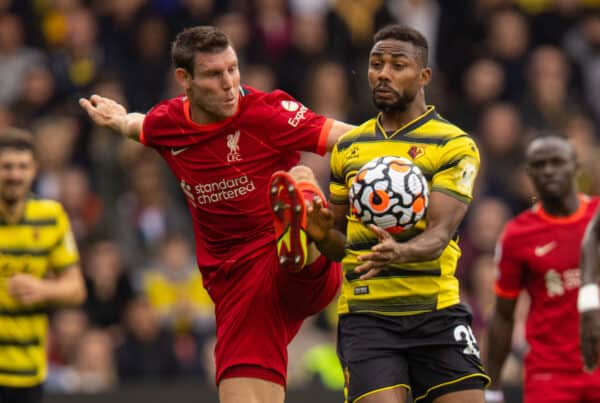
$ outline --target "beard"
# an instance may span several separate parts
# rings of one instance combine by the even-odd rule
[[[373,90],[372,97],[373,103],[377,109],[383,112],[402,112],[406,111],[415,98],[417,94],[409,94],[405,92],[401,93],[392,89],[388,87],[384,87],[388,90],[391,91],[394,95],[395,100],[391,101],[377,99],[375,95],[375,89]]]

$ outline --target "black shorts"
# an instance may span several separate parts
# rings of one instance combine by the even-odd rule
[[[471,314],[464,305],[459,304],[434,312],[409,316],[387,316],[367,314],[346,314],[341,316],[338,329],[338,353],[346,374],[347,402],[352,403],[371,392],[397,386],[403,387],[412,392],[413,400],[419,403],[430,402],[437,397],[454,391],[473,389],[483,389],[491,380],[484,372],[480,359],[479,348],[470,328]]]
[[[0,403],[41,403],[43,398],[43,386],[44,385],[40,384],[35,386],[29,387],[10,387],[0,386]]]

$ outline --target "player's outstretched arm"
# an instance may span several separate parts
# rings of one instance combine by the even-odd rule
[[[487,351],[484,357],[484,366],[488,374],[491,378],[491,383],[486,392],[486,403],[501,403],[504,401],[501,389],[500,381],[502,368],[511,348],[514,325],[514,315],[517,299],[510,299],[497,296],[495,310],[488,328],[487,337]]]
[[[120,104],[111,99],[97,95],[93,95],[88,99],[82,97],[79,101],[80,106],[85,110],[93,121],[99,126],[109,128],[127,137],[136,141],[140,141],[140,134],[142,130],[142,126],[145,115],[140,113],[127,113],[127,110]]]
[[[585,369],[589,371],[595,369],[598,363],[598,343],[600,340],[600,302],[598,282],[598,265],[600,260],[598,251],[600,235],[600,213],[597,212],[588,225],[582,242],[581,261],[580,265],[582,282],[578,297],[577,306],[580,313],[581,341],[581,351]]]
[[[334,120],[328,135],[327,142],[327,151],[332,151],[333,147],[334,147],[338,140],[342,135],[355,128],[356,126],[345,123],[340,121]]]

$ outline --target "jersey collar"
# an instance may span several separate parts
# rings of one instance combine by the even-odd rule
[[[426,111],[422,114],[393,132],[386,132],[381,124],[381,120],[382,112],[379,113],[376,118],[376,125],[378,134],[386,138],[391,138],[395,136],[407,134],[415,130],[419,127],[423,125],[431,119],[439,117],[433,105],[428,105]]]
[[[590,201],[590,198],[586,195],[578,193],[578,197],[579,205],[576,211],[570,215],[566,216],[554,216],[545,211],[542,206],[541,202],[536,203],[532,208],[533,212],[539,217],[545,221],[549,222],[553,224],[567,224],[572,223],[577,221],[583,217],[586,211]]]

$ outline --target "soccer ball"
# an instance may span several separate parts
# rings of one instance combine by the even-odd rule
[[[426,179],[419,168],[406,158],[388,156],[375,158],[367,163],[357,172],[349,192],[352,213],[365,225],[373,224],[392,233],[398,233],[409,228],[424,217],[429,201],[429,193]]]

